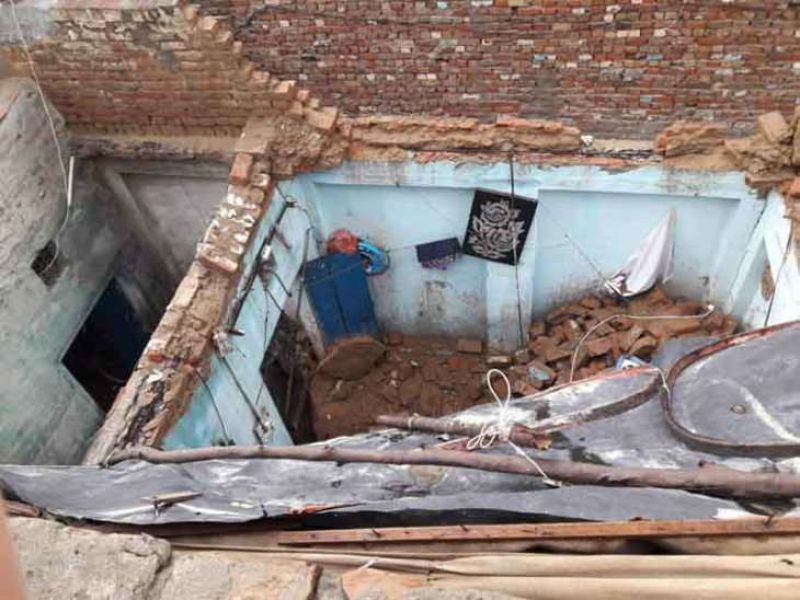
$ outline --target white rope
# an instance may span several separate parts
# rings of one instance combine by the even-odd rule
[[[466,444],[467,450],[471,451],[479,449],[485,450],[493,446],[498,440],[507,443],[519,455],[531,464],[538,473],[544,484],[553,487],[560,487],[561,483],[554,480],[548,476],[534,459],[530,457],[527,453],[509,438],[514,425],[510,409],[511,399],[511,386],[506,374],[497,369],[490,369],[486,374],[487,387],[498,405],[498,415],[496,421],[485,423],[482,427],[480,432],[468,440]],[[501,399],[492,384],[492,377],[495,373],[504,381],[506,388],[505,398]]]
[[[60,237],[69,219],[72,201],[72,182],[74,174],[74,157],[70,157],[70,172],[68,177],[55,124],[42,88],[28,44],[23,32],[17,16],[14,0],[10,0],[9,4],[16,31],[22,45],[25,56],[46,116],[55,145],[59,165],[63,180],[66,197],[65,201],[66,205],[64,218],[53,239],[55,247],[54,255],[50,262],[43,270],[43,273],[50,269],[60,253]]]

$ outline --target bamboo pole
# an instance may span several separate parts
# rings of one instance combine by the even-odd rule
[[[376,418],[376,424],[408,430],[415,430],[472,437],[481,434],[483,426],[478,424],[474,425],[461,423],[452,419],[443,419],[420,416],[381,415]],[[509,439],[517,445],[539,449],[547,449],[550,445],[550,437],[544,433],[535,433],[527,427],[520,424],[513,424],[509,433]]]
[[[430,449],[408,450],[377,450],[351,449],[323,446],[232,446],[165,451],[147,447],[135,447],[117,451],[107,460],[108,464],[114,464],[127,460],[142,460],[152,463],[183,463],[207,460],[236,459],[263,459],[406,465],[433,465],[459,467],[494,472],[540,476],[532,462],[524,457],[481,453]],[[550,478],[566,483],[588,485],[644,487],[679,489],[717,496],[737,498],[800,498],[800,476],[780,473],[750,473],[727,469],[710,468],[688,469],[664,469],[619,467],[550,459],[536,458],[536,463]]]

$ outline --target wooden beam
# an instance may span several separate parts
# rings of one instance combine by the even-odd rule
[[[516,541],[584,539],[654,538],[667,537],[710,537],[796,535],[800,534],[800,518],[772,518],[754,518],[723,520],[693,520],[553,523],[536,523],[497,525],[464,525],[448,526],[366,529],[292,531],[277,533],[277,544],[283,545],[406,542],[457,541]]]
[[[402,450],[379,450],[347,448],[331,446],[229,446],[183,449],[165,451],[149,447],[132,447],[118,450],[108,458],[108,465],[128,460],[142,460],[156,464],[176,464],[207,460],[232,459],[259,459],[316,461],[340,463],[366,463],[404,465],[439,465],[541,477],[543,481],[552,480],[574,484],[679,489],[717,496],[737,498],[800,498],[800,476],[786,473],[753,473],[724,468],[664,469],[599,465],[579,462],[524,456],[430,449]]]

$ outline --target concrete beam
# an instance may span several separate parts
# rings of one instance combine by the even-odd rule
[[[129,227],[137,240],[141,241],[143,246],[155,265],[159,265],[169,280],[173,287],[179,283],[183,275],[178,262],[167,243],[157,233],[157,223],[142,204],[138,202],[127,186],[119,172],[101,162],[98,169],[104,181],[113,193]]]

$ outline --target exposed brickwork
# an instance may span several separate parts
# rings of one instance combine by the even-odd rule
[[[414,114],[475,117],[487,123],[500,114],[560,120],[597,137],[649,138],[675,119],[713,120],[739,131],[752,131],[755,114],[777,109],[789,116],[800,96],[800,7],[788,0],[753,2],[690,2],[642,0],[471,0],[392,2],[376,0],[199,0],[199,5],[167,0],[131,3],[120,0],[59,0],[38,20],[49,22],[46,35],[39,33],[29,40],[45,89],[74,131],[111,134],[202,135],[237,135],[250,115],[289,111],[308,118],[319,129],[333,127],[338,115],[335,109],[322,109],[307,87],[350,116]],[[17,46],[0,46],[0,64],[8,61],[19,75],[28,71]]]
[[[179,0],[150,0],[133,3],[114,0],[92,1],[63,0],[43,9],[35,18],[49,23],[46,35],[37,34],[29,40],[33,59],[44,90],[65,118],[72,131],[79,133],[238,136],[250,115],[272,115],[290,112],[295,118],[330,122],[329,110],[319,108],[320,101],[291,81],[281,80],[258,68],[242,55],[242,44],[236,41],[227,20],[200,14],[198,7]],[[29,68],[19,45],[0,45],[0,66],[19,75],[29,75]]]
[[[196,258],[178,288],[128,382],[118,396],[85,459],[89,463],[102,462],[114,448],[130,443],[157,445],[183,413],[206,375],[216,339],[220,339],[234,295],[242,277],[244,255],[263,216],[269,207],[274,185],[266,171],[267,163],[253,160],[250,155],[237,155],[233,165],[251,161],[247,181],[242,181],[240,172],[232,168],[230,184],[224,201],[219,205],[198,249]]]
[[[425,114],[492,118],[499,113],[560,120],[595,136],[648,138],[676,119],[713,120],[750,132],[757,113],[778,109],[789,116],[800,94],[800,6],[787,0],[733,1],[625,0],[468,0],[388,2],[383,0],[199,0],[205,13],[231,17],[246,55],[278,77],[298,80],[349,114]]]

